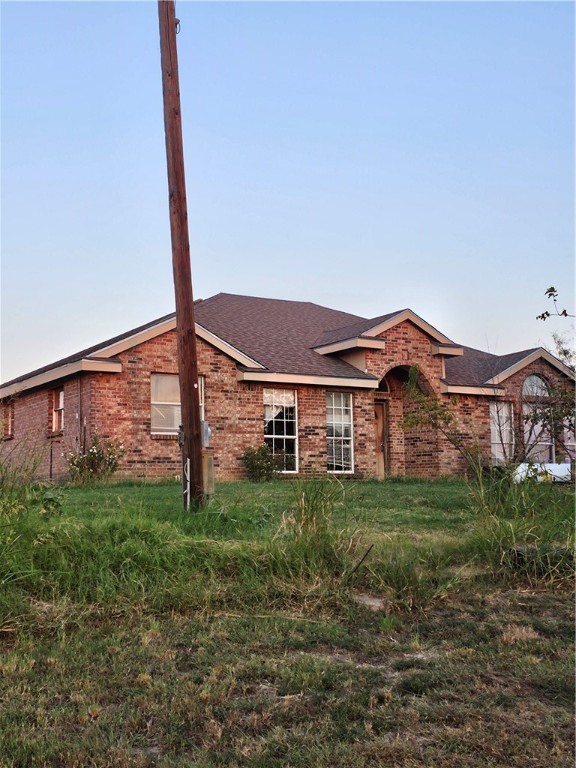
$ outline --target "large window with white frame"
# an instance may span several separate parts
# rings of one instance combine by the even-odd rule
[[[513,406],[511,402],[495,401],[490,401],[490,408],[491,455],[494,464],[504,464],[513,459],[514,453],[514,435]]]
[[[354,472],[352,406],[352,393],[326,392],[327,454],[327,472],[350,473]]]
[[[151,433],[158,435],[177,435],[181,424],[181,406],[180,399],[179,378],[177,374],[151,374]],[[200,418],[203,422],[205,418],[204,410],[205,386],[204,377],[200,376],[198,380],[200,411]]]
[[[551,393],[548,385],[544,378],[535,374],[531,374],[524,381],[522,392],[523,403],[522,408],[524,427],[524,451],[528,460],[537,463],[555,463],[554,427],[552,420],[552,410],[546,405]]]
[[[550,396],[550,391],[547,382],[540,376],[536,374],[530,374],[525,380],[523,385],[522,394],[524,398],[546,398]]]
[[[264,441],[270,448],[274,456],[278,458],[281,471],[286,472],[298,472],[298,448],[297,407],[296,392],[293,390],[263,389],[264,417]]]

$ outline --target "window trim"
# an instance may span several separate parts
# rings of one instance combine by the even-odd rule
[[[541,375],[537,373],[531,373],[526,376],[522,386],[522,432],[523,446],[526,460],[537,464],[556,463],[556,447],[554,433],[554,428],[548,429],[544,426],[545,422],[533,422],[529,420],[530,411],[537,407],[545,406],[546,402],[551,397],[551,390],[548,381]],[[538,457],[533,454],[547,451],[547,457]],[[540,391],[535,391],[537,384]],[[540,439],[543,434],[546,439]]]
[[[355,470],[354,432],[354,402],[353,393],[349,392],[341,392],[326,390],[325,395],[326,437],[326,448],[327,452],[326,463],[326,471],[330,474],[354,474]],[[350,425],[350,437],[330,438],[328,435],[328,398],[338,394],[349,398]],[[331,440],[334,444],[337,441],[344,445],[344,442],[348,442],[350,446],[350,469],[344,470],[330,469],[328,465],[328,460],[329,452],[328,447]],[[339,422],[343,427],[344,422]],[[336,422],[331,423],[336,424]]]
[[[294,400],[294,444],[294,449],[295,469],[285,469],[277,470],[282,474],[291,475],[299,473],[299,430],[298,425],[299,421],[298,400],[298,393],[296,389],[273,387],[275,388],[262,388],[262,403],[264,408],[263,421],[264,442],[269,445],[268,440],[274,441],[274,437],[283,437],[280,435],[266,435],[265,430],[267,422],[265,414],[265,410],[266,406],[265,399],[267,393],[272,393],[272,405],[274,405],[274,393],[289,393],[293,394]],[[274,448],[272,445],[272,455],[279,455],[274,452]],[[287,437],[292,439],[292,435]]]
[[[51,434],[61,434],[64,430],[65,421],[64,414],[65,403],[64,396],[64,387],[60,387],[53,390],[51,394],[52,398],[51,423]]]

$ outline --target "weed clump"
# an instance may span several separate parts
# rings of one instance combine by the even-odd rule
[[[65,456],[72,481],[81,485],[85,485],[99,481],[112,475],[117,469],[120,461],[125,452],[124,447],[120,441],[114,440],[103,440],[95,433],[90,446],[87,450],[69,451]]]
[[[279,528],[271,543],[271,551],[279,563],[283,563],[289,572],[307,572],[341,577],[346,570],[349,554],[352,549],[355,538],[355,530],[350,531],[346,528],[339,530],[334,523],[335,511],[345,504],[344,486],[339,480],[311,479],[294,484],[294,501],[288,510],[284,512]]]
[[[516,582],[524,581],[532,585],[558,586],[572,582],[574,577],[574,548],[573,497],[571,489],[550,483],[539,482],[535,479],[527,479],[520,483],[514,482],[511,472],[500,471],[486,474],[470,487],[472,507],[477,515],[476,530],[473,538],[478,552],[488,564],[493,578]]]

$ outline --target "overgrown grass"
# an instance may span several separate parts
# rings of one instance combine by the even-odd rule
[[[1,539],[0,581],[5,587],[5,600],[12,604],[16,595],[44,600],[65,598],[77,602],[105,604],[118,600],[137,601],[159,608],[183,604],[196,607],[207,605],[266,604],[272,593],[289,601],[295,583],[301,591],[303,581],[338,594],[351,588],[385,592],[389,600],[405,608],[421,607],[444,593],[454,591],[470,566],[478,569],[484,579],[500,582],[536,585],[570,580],[573,570],[572,494],[569,489],[547,485],[511,489],[517,502],[506,517],[477,509],[464,483],[365,483],[349,484],[315,480],[293,484],[281,482],[256,487],[242,484],[223,486],[201,513],[183,513],[177,484],[103,486],[90,489],[71,488],[66,491],[62,510],[38,503],[4,518]]]
[[[429,482],[418,481],[345,483],[320,481],[222,485],[202,512],[183,514],[177,483],[123,484],[64,489],[62,504],[35,501],[4,515],[0,532],[0,766],[328,766],[567,766],[572,764],[573,489],[547,485],[493,489],[497,500],[480,505],[462,481]]]

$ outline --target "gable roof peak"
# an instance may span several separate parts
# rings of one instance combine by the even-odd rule
[[[470,347],[464,346],[464,356],[454,359],[446,360],[446,375],[445,380],[448,385],[463,386],[497,385],[536,360],[543,359],[568,377],[573,379],[575,374],[561,361],[541,346],[502,355],[497,355]]]

